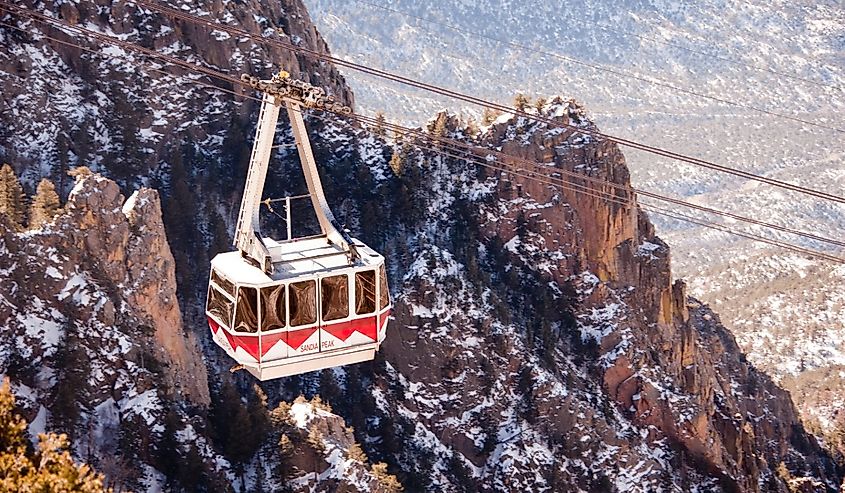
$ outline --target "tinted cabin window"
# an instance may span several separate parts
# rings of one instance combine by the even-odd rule
[[[258,331],[257,308],[257,292],[256,288],[240,287],[238,291],[234,331],[239,332],[253,333]]]
[[[284,328],[286,324],[285,285],[264,287],[260,289],[261,299],[261,331],[269,331]]]
[[[235,294],[235,288],[233,284],[218,274],[214,269],[212,272],[211,278],[214,283],[224,291],[234,298]]]
[[[386,273],[384,265],[379,267],[379,280],[380,288],[379,299],[380,297],[379,308],[381,309],[385,308],[389,303],[389,292]]]
[[[335,320],[347,317],[349,313],[348,278],[345,274],[321,279],[322,311],[322,319],[325,321]]]
[[[291,283],[289,288],[290,306],[290,325],[295,326],[315,323],[317,318],[316,301],[316,281],[302,281],[304,282]]]
[[[219,321],[228,327],[231,327],[231,323],[233,308],[233,304],[230,300],[214,287],[210,286],[208,292],[207,307],[207,311],[215,317]]]
[[[355,274],[355,300],[356,314],[360,315],[374,312],[376,304],[375,301],[375,271],[364,271]]]

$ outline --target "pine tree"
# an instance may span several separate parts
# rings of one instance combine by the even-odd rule
[[[376,121],[373,133],[377,136],[382,138],[386,136],[386,131],[385,126],[386,122],[384,113],[380,111],[376,113]]]
[[[90,359],[79,335],[77,325],[69,319],[64,325],[65,336],[59,344],[54,357],[55,367],[60,369],[57,376],[56,391],[51,409],[52,420],[54,425],[61,431],[65,432],[73,439],[76,432],[76,425],[80,417],[80,410],[77,399],[88,391],[88,376],[90,372]],[[74,313],[73,308],[65,305],[63,313]]]
[[[329,403],[324,402],[319,394],[315,394],[309,403],[316,409],[325,410],[323,411],[332,412],[332,409]]]
[[[164,431],[162,435],[162,440],[156,445],[156,455],[157,463],[156,468],[163,473],[167,477],[169,481],[177,479],[181,482],[181,478],[177,478],[177,474],[181,463],[180,444],[177,438],[177,434],[183,427],[182,421],[176,410],[171,408],[167,411],[164,421]]]
[[[225,378],[221,386],[219,394],[213,399],[212,420],[218,440],[226,456],[233,463],[235,471],[244,482],[245,464],[253,457],[265,435],[267,430],[266,426],[261,423],[260,415],[255,404],[251,404],[249,408],[243,404],[240,394],[231,379]],[[258,396],[259,406],[262,399]],[[266,416],[266,407],[263,412]]]
[[[4,491],[25,491],[42,492],[63,491],[83,493],[103,493],[112,491],[103,487],[103,477],[85,464],[76,465],[68,451],[70,445],[66,436],[52,433],[40,433],[36,450],[28,449],[27,422],[15,412],[15,398],[11,391],[9,382],[6,378],[0,386],[0,466],[3,472],[0,484]]]
[[[23,223],[25,208],[25,195],[12,167],[5,163],[0,169],[0,216],[5,217],[12,227],[16,230],[20,229]]]
[[[278,405],[270,414],[270,419],[271,423],[275,428],[280,429],[284,428],[286,426],[292,426],[294,423],[290,413],[291,409],[291,404],[285,401],[281,401]]]
[[[404,168],[405,157],[401,149],[399,150],[394,150],[393,154],[390,160],[389,164],[391,168],[396,176],[400,176],[403,174]]]
[[[255,384],[253,387],[255,393],[255,397],[249,401],[248,412],[250,419],[250,432],[246,438],[251,438],[250,444],[253,451],[258,449],[264,438],[270,430],[270,418],[267,407],[267,397],[259,385]]]
[[[274,455],[275,459],[274,463],[272,467],[275,472],[276,476],[282,480],[280,487],[277,491],[280,493],[288,492],[293,490],[287,481],[299,475],[300,469],[293,464],[293,458],[296,452],[296,449],[287,434],[281,434],[278,444],[277,454]]]
[[[315,462],[314,466],[315,484],[319,483],[319,463],[326,453],[326,448],[322,433],[318,430],[316,426],[312,426],[307,437],[307,442],[314,452],[314,458]]]
[[[470,116],[466,123],[466,128],[465,133],[466,131],[467,136],[474,138],[478,135],[480,131],[477,123],[474,117]]]
[[[368,459],[367,455],[365,454],[360,445],[356,441],[347,449],[346,454],[347,458],[353,460],[363,463],[366,463]]]
[[[192,285],[195,274],[197,274],[190,261],[182,252],[180,247],[191,244],[195,241],[192,212],[197,210],[197,202],[194,188],[191,185],[191,179],[185,166],[185,159],[182,155],[190,152],[191,146],[187,143],[182,150],[175,150],[170,161],[170,174],[169,179],[170,189],[163,202],[163,213],[167,236],[171,245],[175,245],[174,254],[176,265],[177,282]]]
[[[27,424],[25,420],[14,412],[15,402],[15,398],[10,389],[9,379],[5,379],[0,387],[0,453],[4,454],[15,451],[20,451],[21,455],[25,450],[27,445],[27,441],[25,435]]]
[[[60,207],[60,201],[54,185],[50,180],[44,178],[39,183],[30,208],[30,220],[29,224],[31,229],[36,229],[51,221],[55,216]]]
[[[485,108],[482,115],[482,123],[484,126],[488,126],[492,124],[496,120],[500,114],[498,111],[493,110],[489,108]]]
[[[521,396],[519,407],[521,417],[526,420],[529,424],[535,424],[537,419],[537,409],[534,397],[535,391],[536,380],[530,366],[523,366],[520,370],[517,383],[518,391]]]
[[[434,124],[431,128],[431,134],[436,138],[442,137],[446,136],[447,132],[447,117],[445,113],[440,113],[437,117]]]
[[[320,375],[320,385],[319,389],[320,395],[324,398],[326,403],[331,407],[334,403],[338,403],[341,399],[342,391],[338,383],[333,369],[324,369]]]
[[[284,458],[290,458],[294,452],[294,447],[291,440],[287,434],[281,434],[279,442],[279,450],[281,454]]]
[[[513,105],[516,110],[523,112],[527,109],[530,104],[529,98],[522,93],[517,93],[514,99]]]
[[[67,174],[72,177],[76,178],[80,177],[84,177],[92,175],[94,173],[86,166],[78,166],[68,171]]]
[[[307,440],[308,445],[312,448],[317,455],[323,455],[326,450],[324,440],[322,434],[316,426],[312,426],[310,430],[308,435]]]
[[[534,107],[538,110],[536,111],[541,112],[547,103],[547,99],[542,97],[539,97],[535,102]]]
[[[189,492],[205,491],[200,487],[204,481],[204,471],[205,467],[203,459],[196,446],[191,443],[183,459],[178,461],[178,478],[181,485]]]
[[[388,473],[387,468],[387,464],[382,462],[373,465],[370,471],[387,493],[398,493],[403,491],[403,487],[396,477],[396,476]]]

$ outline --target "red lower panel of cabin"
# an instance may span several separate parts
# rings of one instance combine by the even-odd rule
[[[316,326],[302,329],[297,329],[266,334],[232,334],[224,327],[219,324],[211,317],[207,317],[213,335],[222,334],[234,353],[239,347],[257,361],[265,356],[279,343],[284,343],[293,351],[297,351],[316,332],[320,329],[342,342],[346,342],[353,334],[358,333],[364,336],[368,339],[367,343],[378,341],[379,327],[383,327],[389,317],[390,311],[377,315],[335,323],[326,323],[319,327]],[[323,344],[323,350],[329,351],[334,348],[329,344]],[[261,353],[259,358],[259,348]]]

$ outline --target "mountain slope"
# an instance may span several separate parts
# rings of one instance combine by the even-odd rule
[[[507,104],[518,91],[533,97],[564,92],[585,103],[604,132],[838,195],[845,187],[842,131],[810,126],[763,112],[772,112],[842,130],[841,108],[845,102],[845,17],[836,2],[756,2],[738,1],[685,3],[637,0],[611,4],[589,0],[569,2],[441,2],[438,9],[412,1],[368,1],[306,0],[337,56]],[[690,279],[690,292],[719,309],[753,362],[780,379],[804,371],[827,371],[841,349],[845,317],[825,300],[843,297],[843,283],[807,277],[799,282],[782,281],[805,268],[825,273],[839,267],[828,262],[794,257],[787,252],[691,224],[654,216],[658,230],[674,248],[676,275]],[[625,151],[635,186],[838,240],[845,229],[845,207],[629,149]],[[344,72],[356,84],[360,111],[384,111],[388,117],[414,122],[456,102],[352,71]],[[836,247],[679,208],[699,219],[834,253]],[[761,351],[758,342],[769,337],[767,310],[777,311],[779,299],[811,299],[790,315],[772,315],[783,323],[776,349]],[[831,424],[835,416],[816,407],[806,407],[807,417]],[[742,279],[726,289],[726,277]],[[739,259],[754,264],[747,268],[738,267]],[[477,117],[480,108],[462,108]],[[747,303],[736,303],[739,294]]]

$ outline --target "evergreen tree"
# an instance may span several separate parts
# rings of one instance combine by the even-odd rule
[[[356,441],[347,449],[346,454],[347,458],[363,463],[366,463],[368,459],[361,447]]]
[[[363,403],[365,395],[371,395],[364,387],[360,370],[355,364],[348,368],[346,376],[346,386],[343,393],[343,398],[339,400],[343,408],[343,414],[346,418],[346,422],[350,424],[354,429],[362,431],[366,429],[366,420],[368,411]]]
[[[251,404],[249,408],[243,404],[240,394],[230,378],[225,378],[223,382],[218,396],[213,400],[212,419],[218,441],[226,456],[233,463],[235,470],[243,480],[244,466],[254,455],[267,432],[267,426],[269,419],[264,408],[264,417],[260,417],[262,413],[257,410],[258,406]],[[257,397],[260,404],[261,397]]]
[[[482,116],[482,123],[484,126],[488,126],[492,124],[496,120],[500,114],[500,112],[493,110],[489,108],[484,108]]]
[[[283,458],[290,458],[295,450],[291,440],[287,434],[281,434],[279,442],[279,450]]]
[[[140,129],[139,125],[146,111],[142,106],[143,101],[136,98],[130,93],[121,89],[115,89],[120,86],[116,84],[110,95],[112,107],[106,114],[103,122],[108,129],[113,146],[111,151],[106,154],[105,164],[117,182],[124,186],[134,182],[146,171],[144,164],[145,157],[138,137]]]
[[[270,420],[272,425],[278,429],[282,429],[286,426],[293,426],[293,420],[290,413],[291,409],[291,404],[285,401],[281,401],[278,405],[270,414]]]
[[[529,366],[522,366],[518,375],[518,381],[517,383],[518,391],[521,397],[519,404],[519,410],[522,418],[532,425],[536,423],[538,415],[535,399],[535,391],[536,381],[533,372]]]
[[[253,387],[254,391],[254,398],[250,400],[248,407],[248,411],[250,423],[250,431],[246,438],[252,439],[250,445],[253,450],[257,450],[263,440],[270,430],[270,418],[267,406],[267,397],[259,385],[255,384]]]
[[[523,112],[528,108],[530,104],[530,100],[525,94],[521,93],[517,93],[514,99],[513,107],[517,110]]]
[[[291,463],[295,453],[295,448],[291,440],[288,435],[283,433],[280,437],[278,444],[278,459],[275,465],[275,470],[278,476],[285,482],[295,476],[298,469]]]
[[[6,219],[15,230],[20,229],[23,223],[25,208],[25,196],[22,187],[18,181],[14,171],[10,165],[4,164],[0,169],[0,216],[6,217]]]
[[[382,462],[372,465],[371,472],[376,478],[387,493],[399,493],[403,491],[402,485],[398,480],[395,475],[392,475],[387,472],[387,464]]]
[[[0,453],[5,453],[18,450],[25,451],[27,444],[25,433],[27,428],[27,424],[25,420],[14,412],[15,404],[15,398],[11,391],[10,384],[8,379],[4,379],[0,391],[0,424]]]
[[[6,378],[0,386],[0,472],[0,485],[2,491],[17,492],[53,492],[96,493],[112,492],[103,486],[103,477],[87,465],[76,465],[68,451],[70,445],[66,436],[52,433],[39,433],[37,446],[35,450],[28,448],[27,422],[15,412],[15,398],[11,391],[9,382]]]
[[[342,391],[338,383],[333,369],[325,369],[320,374],[320,385],[319,390],[320,394],[330,406],[334,406],[334,404],[340,402]]]
[[[446,136],[447,132],[447,117],[445,113],[440,113],[437,117],[434,124],[431,128],[431,133],[433,137],[438,138]]]
[[[389,164],[391,168],[396,176],[402,176],[404,169],[405,158],[404,153],[404,149],[400,148],[399,150],[394,150],[393,154],[390,160]]]
[[[177,432],[183,428],[182,420],[174,409],[169,409],[165,415],[164,424],[164,431],[162,435],[162,440],[156,445],[156,455],[157,461],[156,468],[163,473],[171,481],[175,479],[182,479],[177,477],[181,463],[180,448],[180,444],[177,438]]]
[[[474,139],[480,132],[478,125],[474,117],[470,116],[467,121],[466,126],[466,135]]]
[[[88,390],[87,377],[90,373],[90,360],[77,331],[76,323],[69,319],[64,325],[65,336],[60,343],[55,355],[55,367],[60,369],[57,377],[56,392],[51,410],[53,423],[62,431],[74,438],[76,431],[76,425],[80,416],[80,411],[77,399],[80,395],[84,395]],[[75,311],[72,306],[66,306],[63,312],[72,315]]]
[[[547,99],[542,97],[539,97],[535,102],[534,107],[538,110],[536,111],[541,112],[547,103]]]
[[[72,145],[77,158],[75,163],[79,164],[84,163],[89,161],[92,149],[94,145],[94,139],[89,133],[86,126],[83,126],[72,131],[71,140]],[[65,174],[71,176],[71,169]],[[62,186],[61,191],[65,190]],[[63,176],[61,179],[63,184]]]
[[[307,443],[314,453],[314,458],[315,462],[314,466],[315,484],[319,483],[319,463],[326,453],[326,448],[323,436],[316,426],[312,426],[307,437]]]
[[[54,185],[50,180],[44,178],[39,183],[30,208],[29,223],[31,229],[36,229],[51,221],[55,216],[60,207],[60,201]]]
[[[60,167],[59,176],[59,189],[64,191],[64,184],[67,171],[69,150],[69,142],[67,134],[63,132],[59,132],[56,138],[56,149]],[[29,222],[32,222],[31,218]]]
[[[80,177],[85,177],[94,173],[86,166],[79,166],[72,169],[67,172],[68,175],[75,178]]]
[[[197,203],[194,189],[191,185],[191,179],[185,166],[183,154],[189,154],[192,148],[191,144],[185,144],[181,152],[177,149],[171,157],[169,183],[170,189],[163,202],[163,214],[168,240],[174,247],[174,257],[176,264],[177,281],[181,284],[192,285],[197,272],[193,267],[191,260],[186,256],[182,247],[192,244],[196,241],[192,212],[197,210]]]
[[[191,443],[183,459],[179,460],[178,465],[178,479],[181,485],[189,492],[203,491],[200,487],[204,482],[204,472],[205,468],[203,459],[195,445]]]
[[[320,395],[316,393],[311,400],[310,403],[314,408],[323,410],[329,412],[333,412],[330,404],[323,401]]]
[[[499,430],[496,422],[491,417],[486,416],[482,413],[479,417],[479,423],[484,437],[480,453],[486,457],[493,452],[498,444],[498,432]]]
[[[376,122],[374,127],[373,132],[376,136],[384,138],[386,135],[385,122],[386,124],[385,116],[383,112],[379,111],[376,115]]]

